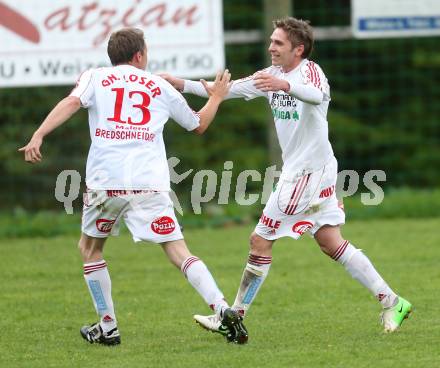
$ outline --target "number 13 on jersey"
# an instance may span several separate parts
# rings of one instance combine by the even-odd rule
[[[132,125],[144,125],[148,123],[151,119],[151,115],[148,107],[151,101],[150,97],[146,92],[142,91],[129,91],[128,96],[130,103],[124,111],[128,116],[126,121],[122,120],[121,116],[125,95],[125,88],[112,88],[111,91],[115,92],[116,96],[115,101],[113,117],[106,118],[107,120],[122,124],[126,123]],[[142,114],[142,119],[139,121],[133,121],[132,116],[137,114],[138,109]],[[136,103],[135,99],[139,101],[139,97],[133,97],[136,96],[140,96],[141,100],[141,103]]]

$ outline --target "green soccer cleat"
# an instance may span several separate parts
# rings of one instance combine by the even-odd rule
[[[223,335],[227,341],[237,344],[246,344],[248,340],[248,333],[246,328],[243,323],[243,319],[238,312],[229,308],[224,311],[221,319],[216,315],[203,316],[201,315],[194,315],[194,319],[200,326],[209,331]]]
[[[381,314],[381,322],[384,327],[384,332],[393,332],[397,330],[401,325],[405,319],[409,317],[409,316],[412,311],[412,307],[411,303],[402,297],[398,297],[398,303],[394,306],[389,308],[385,308]]]

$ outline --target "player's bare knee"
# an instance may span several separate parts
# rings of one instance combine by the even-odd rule
[[[82,237],[81,237],[78,243],[78,248],[80,252],[81,256],[85,257],[84,256],[87,250],[87,241]]]
[[[340,245],[345,241],[340,232],[339,226],[335,226],[325,225],[316,232],[314,237],[320,248],[322,252],[331,257],[337,250]]]
[[[193,256],[189,250],[184,239],[172,241],[166,242],[161,244],[163,250],[171,263],[175,266],[180,269],[184,261]]]
[[[78,246],[81,256],[82,257],[84,262],[88,262],[93,255],[93,249],[89,243],[83,240],[80,240],[78,244]]]
[[[105,240],[106,239],[100,239],[89,237],[83,234],[78,244],[79,250],[84,262],[86,263],[98,261],[102,259],[102,252]]]
[[[328,256],[330,256],[331,257],[334,253],[333,247],[331,245],[324,243],[318,243],[319,246],[322,252]]]
[[[316,239],[319,246],[322,252],[331,257],[336,253],[339,247],[339,246],[345,242],[344,238],[340,237],[336,238],[328,238],[324,240],[320,240]]]
[[[271,252],[272,244],[274,242],[265,239],[255,233],[252,233],[250,237],[250,250],[252,254],[257,255],[266,255]]]

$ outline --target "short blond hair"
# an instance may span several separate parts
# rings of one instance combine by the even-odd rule
[[[278,19],[273,21],[273,25],[274,29],[279,28],[283,29],[286,33],[290,42],[291,42],[293,48],[300,45],[304,45],[304,51],[302,55],[303,58],[308,58],[312,54],[314,42],[313,29],[310,24],[308,20],[297,19],[292,17],[285,17],[287,18]]]

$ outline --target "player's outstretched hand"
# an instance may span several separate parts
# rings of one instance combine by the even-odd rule
[[[214,83],[209,84],[203,79],[200,80],[204,87],[210,97],[216,97],[222,100],[225,98],[228,93],[231,86],[231,75],[228,69],[223,72],[219,71],[216,76]]]
[[[42,153],[41,155],[40,148],[43,142],[42,138],[35,136],[34,135],[27,145],[17,150],[20,152],[24,152],[24,157],[26,162],[35,163],[40,162],[42,158]]]
[[[289,92],[290,86],[288,82],[284,80],[278,78],[268,73],[261,72],[256,74],[254,78],[254,86],[258,89],[264,92],[274,91],[279,91],[281,90],[285,92]]]
[[[167,73],[159,73],[158,75],[169,83],[176,89],[181,92],[183,91],[184,87],[184,80],[173,76]]]

